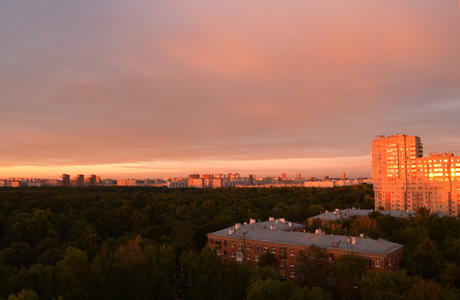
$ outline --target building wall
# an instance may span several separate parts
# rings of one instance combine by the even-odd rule
[[[303,246],[282,244],[269,241],[258,241],[245,239],[237,237],[229,237],[225,238],[208,234],[208,246],[217,250],[218,256],[225,260],[232,260],[242,264],[248,264],[256,268],[262,254],[266,252],[270,252],[276,257],[277,261],[275,266],[278,272],[286,279],[298,282],[299,278],[296,269],[299,265],[298,258],[302,250],[307,257],[310,252],[308,247]],[[352,254],[369,260],[369,268],[375,270],[385,271],[399,268],[403,253],[403,249],[401,248],[387,255],[383,254],[352,252],[339,249],[329,248],[322,250],[324,254],[324,263],[327,270],[327,264],[331,264],[341,256],[347,254]]]
[[[423,157],[423,148],[419,137],[413,136],[397,135],[388,137],[378,136],[372,143],[371,151],[372,161],[372,173],[375,196],[375,208],[383,207],[387,210],[415,210],[420,207],[427,207],[430,211],[458,217],[460,202],[460,157],[449,153],[441,154],[432,154],[428,157]]]

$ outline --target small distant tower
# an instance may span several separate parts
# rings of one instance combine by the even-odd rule
[[[69,187],[70,185],[70,175],[66,174],[62,174],[60,178],[59,177],[58,186],[66,187]]]
[[[84,187],[85,183],[84,179],[84,175],[80,174],[78,175],[76,175],[78,176],[74,178],[74,186],[77,187]]]
[[[341,174],[341,180],[346,180],[346,174],[347,173],[343,172]]]
[[[296,174],[296,179],[301,179],[301,174],[299,173]]]
[[[280,177],[282,181],[283,180],[286,180],[287,176],[286,178],[286,173],[281,173]]]

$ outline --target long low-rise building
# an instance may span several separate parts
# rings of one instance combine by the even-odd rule
[[[296,282],[301,279],[296,272],[296,268],[299,264],[299,257],[301,253],[308,255],[310,247],[315,246],[321,249],[325,257],[324,261],[325,265],[332,263],[339,257],[346,254],[352,254],[362,258],[367,268],[379,270],[391,270],[399,267],[403,253],[403,246],[381,239],[376,240],[364,237],[352,237],[336,235],[327,235],[319,230],[315,233],[304,233],[305,226],[282,219],[276,219],[270,218],[269,221],[257,222],[253,219],[248,223],[240,224],[208,234],[208,246],[216,250],[217,255],[223,259],[233,260],[241,264],[249,263],[257,267],[259,260],[264,253],[269,252],[273,254],[277,260],[276,266],[280,274],[285,278]]]
[[[308,218],[308,225],[311,226],[313,225],[315,220],[319,220],[321,227],[329,227],[331,222],[339,223],[343,223],[351,220],[362,218],[369,218],[369,215],[375,211],[372,209],[358,209],[353,208],[349,209],[336,209],[333,211],[326,211],[318,215]],[[398,219],[410,219],[411,217],[415,217],[416,212],[408,211],[394,211],[378,210],[379,213],[383,215],[388,215]]]

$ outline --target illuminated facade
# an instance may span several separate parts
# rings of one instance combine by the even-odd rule
[[[80,174],[78,175],[76,175],[78,176],[74,178],[74,186],[77,187],[83,187],[85,182],[84,179],[84,175]]]
[[[423,149],[419,136],[394,135],[389,137],[379,136],[372,142],[371,153],[372,176],[375,195],[375,209],[382,207],[386,210],[415,210],[422,206],[428,208],[431,212],[457,216],[460,199],[459,189],[460,185],[460,157],[449,153],[441,154],[432,154],[428,157],[423,157]]]

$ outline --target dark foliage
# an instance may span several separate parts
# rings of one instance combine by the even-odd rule
[[[268,258],[267,268],[254,269],[231,262],[221,262],[212,250],[206,247],[206,234],[253,218],[261,220],[284,217],[292,221],[305,224],[307,218],[323,211],[338,208],[373,208],[372,186],[363,185],[330,189],[308,188],[271,188],[173,189],[144,187],[44,188],[0,188],[0,300],[26,292],[35,293],[42,299],[160,299],[260,299],[276,292],[292,299],[313,299],[338,294],[326,292],[326,272],[315,261],[304,259],[305,281],[302,288],[283,282],[271,266]],[[359,230],[375,238],[381,237],[407,245],[403,262],[409,282],[423,291],[455,296],[459,285],[459,243],[460,225],[457,219],[432,216],[422,212],[412,221],[400,220],[374,213],[371,222],[351,223],[337,230],[345,234]],[[353,272],[353,276],[337,277],[337,281],[351,289],[360,284],[360,273]],[[334,270],[338,275],[349,271],[354,261],[350,259]],[[317,250],[313,256],[322,255]]]

